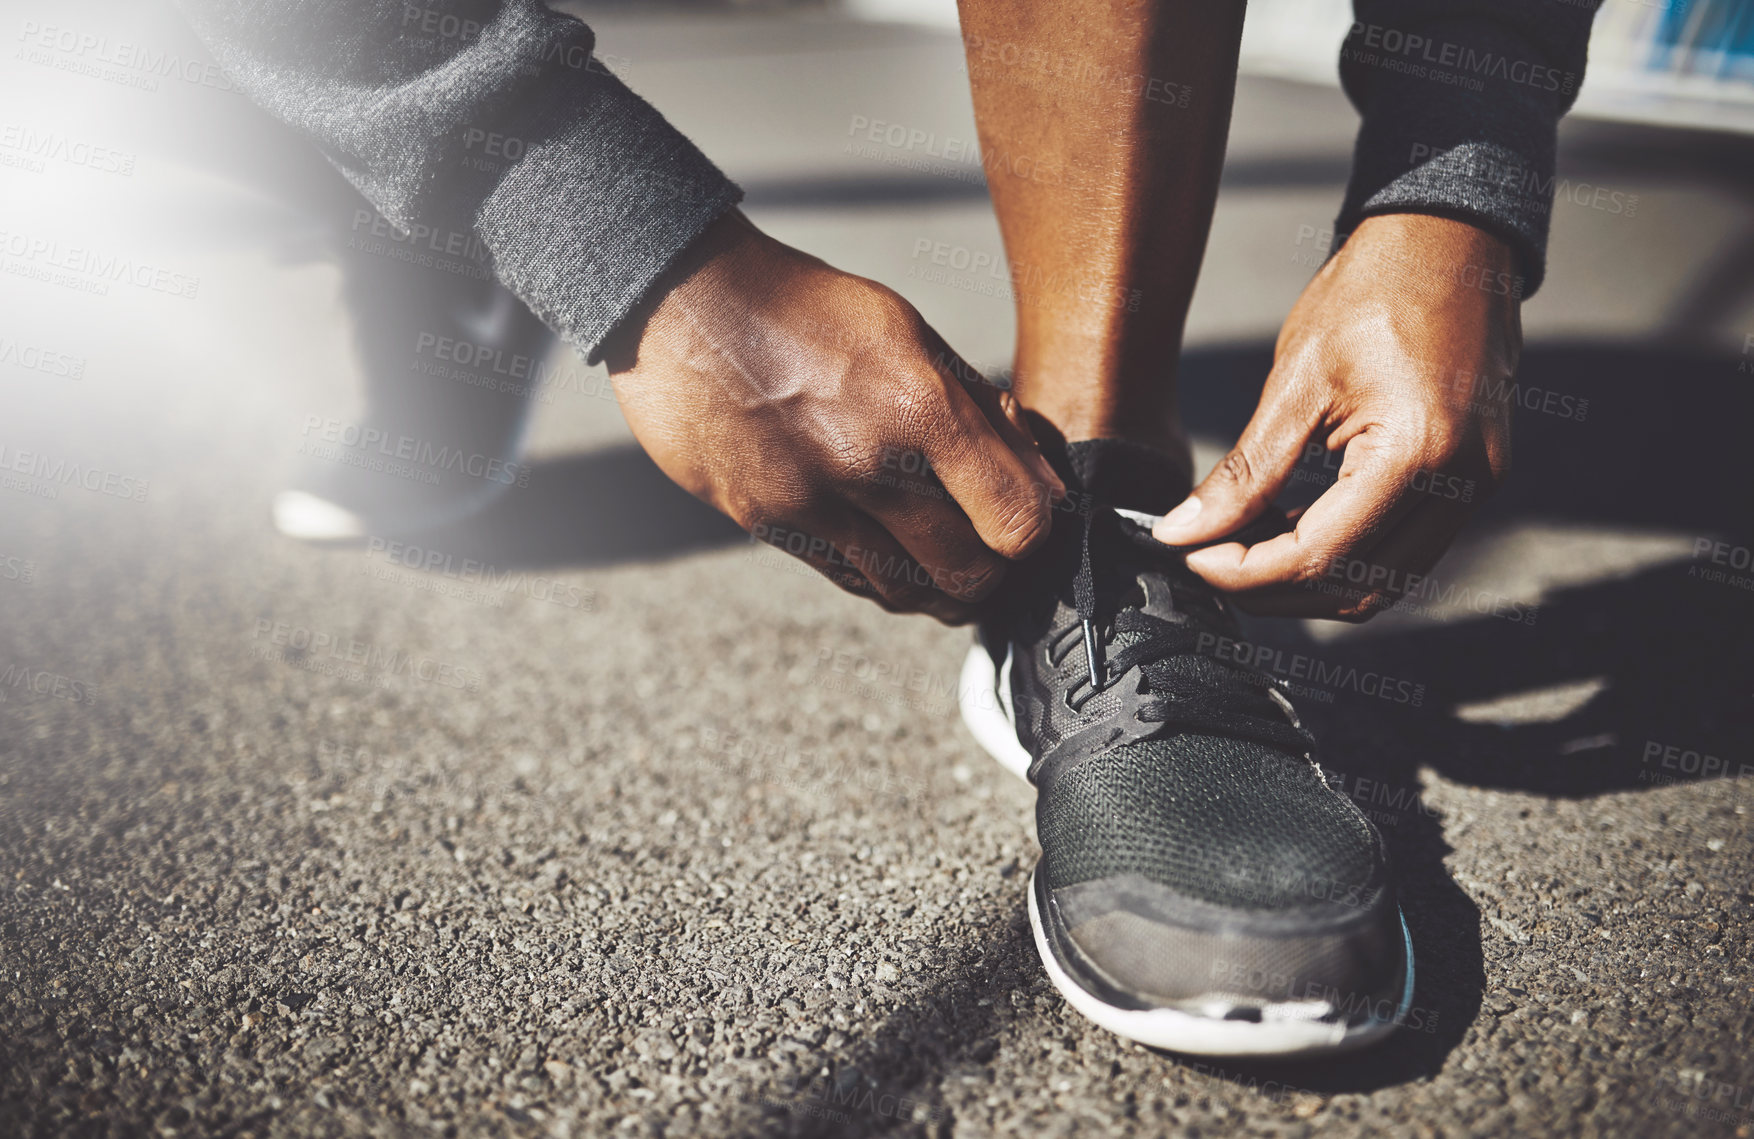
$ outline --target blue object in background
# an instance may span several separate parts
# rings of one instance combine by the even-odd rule
[[[1754,82],[1754,0],[1670,0],[1655,26],[1649,66],[1652,70],[1716,76],[1720,78]]]

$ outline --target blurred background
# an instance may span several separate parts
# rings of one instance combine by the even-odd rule
[[[1428,1026],[1378,1055],[1296,1071],[1192,1065],[1108,1039],[1062,1008],[1032,960],[1020,891],[1034,857],[1029,794],[980,756],[955,717],[963,632],[884,616],[768,551],[666,482],[633,444],[603,373],[536,335],[463,365],[419,339],[484,270],[467,245],[426,263],[245,101],[157,6],[9,0],[0,23],[0,816],[0,1123],[28,1132],[293,1133],[1155,1133],[1165,1128],[1476,1133],[1738,1134],[1751,1127],[1748,778],[1754,767],[1754,458],[1754,5],[1607,0],[1578,109],[1563,125],[1547,282],[1526,307],[1514,475],[1436,572],[1433,592],[1364,626],[1258,622],[1261,643],[1411,679],[1425,695],[1414,710],[1341,689],[1308,702],[1337,777],[1374,813],[1404,867]],[[941,270],[1004,264],[979,160],[954,7],[943,0],[658,4],[560,4],[596,29],[599,57],[746,188],[748,215],[780,239],[897,289],[983,371],[1007,369],[1014,324],[1001,269]],[[1253,3],[1229,153],[1182,372],[1186,413],[1203,466],[1221,455],[1253,410],[1280,321],[1327,252],[1357,121],[1334,79],[1345,3]],[[374,385],[480,384],[516,370],[538,386],[522,478],[483,513],[422,533],[323,549],[276,534],[269,510],[332,425],[360,423]],[[1333,478],[1318,457],[1297,475],[1304,494]]]

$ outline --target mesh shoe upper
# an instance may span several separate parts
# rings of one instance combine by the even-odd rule
[[[1079,763],[1060,768],[1041,787],[1038,827],[1045,883],[1050,890],[1104,877],[1135,875],[1165,886],[1180,895],[1223,906],[1255,910],[1298,908],[1336,895],[1367,905],[1385,885],[1377,841],[1368,822],[1325,786],[1310,765],[1289,762],[1284,754],[1247,741],[1184,733],[1102,751]]]
[[[1010,659],[1009,692],[1019,739],[1035,758],[1028,775],[1038,788],[1038,896],[1051,908],[1072,968],[1118,1003],[1147,1004],[1222,995],[1258,1003],[1358,992],[1369,998],[1394,982],[1399,932],[1381,837],[1350,800],[1328,787],[1313,759],[1313,741],[1271,678],[1212,650],[1240,639],[1234,619],[1218,596],[1143,528],[1098,504],[1063,526],[1008,587],[1007,605],[983,634],[992,650]]]

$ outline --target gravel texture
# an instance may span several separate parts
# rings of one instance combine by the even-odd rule
[[[1704,755],[1749,764],[1750,591],[1695,552],[1702,536],[1746,550],[1754,489],[1744,439],[1754,387],[1729,340],[1618,342],[1576,267],[1608,244],[1651,272],[1624,284],[1651,313],[1752,198],[1697,172],[1677,186],[1635,166],[1612,177],[1646,196],[1636,225],[1575,210],[1556,219],[1555,271],[1533,311],[1526,381],[1592,399],[1588,420],[1533,412],[1519,424],[1519,473],[1445,564],[1446,581],[1539,610],[1531,623],[1449,602],[1348,630],[1256,623],[1258,643],[1420,685],[1417,708],[1340,685],[1304,699],[1338,781],[1378,819],[1394,848],[1419,965],[1414,1014],[1392,1042],[1361,1057],[1307,1066],[1189,1061],[1120,1042],[1070,1013],[1035,961],[1023,900],[1034,848],[1030,791],[978,752],[953,707],[965,633],[883,616],[734,533],[630,450],[611,403],[574,390],[543,407],[535,477],[486,518],[430,539],[431,548],[495,565],[492,582],[406,569],[382,553],[313,550],[275,539],[262,517],[311,409],[343,406],[353,383],[330,274],[231,246],[179,254],[205,281],[198,305],[152,296],[82,297],[8,277],[5,330],[81,348],[90,365],[79,382],[13,369],[2,440],[148,481],[142,502],[63,485],[57,497],[0,492],[0,1135],[1464,1135],[1754,1135],[1753,779],[1704,778]],[[1212,332],[1244,309],[1199,318],[1185,380],[1204,459],[1240,428],[1268,359],[1272,316],[1241,338]],[[1282,294],[1307,196],[1264,203],[1238,190],[1214,237],[1214,295]],[[845,251],[906,248],[922,227],[990,233],[978,201],[877,209],[776,206],[764,217],[792,234],[840,232]],[[1323,116],[1343,175],[1345,111],[1333,93],[1251,84],[1237,126],[1245,150],[1266,108]],[[842,56],[806,43],[797,72],[885,90],[884,52]],[[991,335],[999,305],[914,290],[952,337]],[[666,64],[634,26],[627,37],[651,87],[724,84],[724,73]],[[1253,211],[1270,209],[1284,242],[1255,257]],[[57,225],[40,193],[19,207],[27,225]],[[351,639],[372,646],[364,665],[322,647]]]

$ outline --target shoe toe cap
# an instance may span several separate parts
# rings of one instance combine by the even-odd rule
[[[1291,910],[1249,911],[1191,899],[1136,875],[1084,882],[1048,892],[1046,921],[1054,927],[1056,947],[1069,971],[1106,1000],[1129,1007],[1194,1006],[1246,1010],[1281,1004],[1327,1005],[1345,1017],[1391,1018],[1404,988],[1405,951],[1398,909],[1386,887],[1360,892],[1358,905],[1325,899]]]

